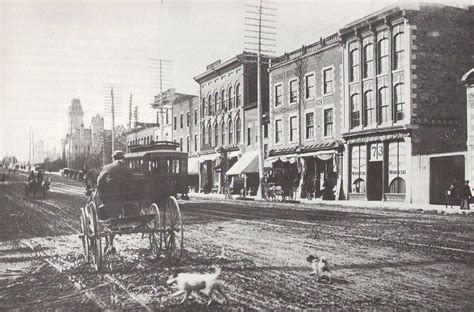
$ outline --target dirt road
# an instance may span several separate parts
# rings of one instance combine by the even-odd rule
[[[468,310],[474,301],[473,284],[474,277],[473,216],[426,214],[384,210],[253,202],[195,200],[180,202],[185,226],[185,255],[179,267],[187,271],[211,272],[213,266],[221,266],[226,291],[231,301],[227,306],[219,296],[209,309],[218,311],[227,310],[299,310],[304,309],[331,310],[335,309]],[[49,198],[26,201],[22,194],[23,176],[9,176],[9,183],[0,186],[0,309],[18,308],[28,310],[63,309],[100,310],[106,309],[179,310],[206,310],[205,298],[189,302],[186,306],[177,306],[179,299],[169,298],[174,289],[165,283],[168,276],[178,266],[164,260],[152,261],[149,255],[147,241],[139,235],[121,236],[117,240],[118,255],[107,258],[105,272],[95,273],[91,266],[82,262],[80,241],[77,236],[79,211],[85,200],[81,183],[53,176],[53,187]],[[309,254],[316,254],[330,259],[333,276],[333,284],[318,283],[309,275],[310,269],[304,258]]]

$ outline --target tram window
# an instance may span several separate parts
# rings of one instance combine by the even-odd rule
[[[186,173],[187,165],[187,159],[181,159],[180,162],[180,173]]]
[[[180,162],[177,160],[173,160],[175,164],[175,168],[174,173],[179,173],[180,171]]]

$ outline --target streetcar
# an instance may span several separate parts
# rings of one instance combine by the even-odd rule
[[[179,261],[182,255],[184,242],[184,231],[180,208],[176,198],[178,194],[184,195],[188,193],[187,153],[178,151],[179,144],[175,142],[160,141],[147,145],[131,147],[129,153],[125,154],[124,161],[133,173],[133,180],[131,191],[107,196],[107,204],[116,212],[116,216],[105,220],[99,219],[98,209],[104,209],[103,201],[99,201],[92,196],[95,192],[88,191],[89,198],[85,207],[81,208],[81,227],[82,233],[79,235],[82,241],[84,258],[87,263],[91,260],[96,270],[100,270],[103,262],[102,249],[102,239],[110,235],[121,235],[135,233],[144,233],[148,240],[152,256],[156,258],[163,256],[169,260],[175,262]]]

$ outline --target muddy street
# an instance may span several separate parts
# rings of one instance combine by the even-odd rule
[[[41,310],[51,309],[92,311],[109,309],[168,310],[300,310],[304,309],[333,310],[359,309],[434,310],[441,309],[468,310],[474,301],[473,285],[474,251],[472,240],[474,230],[472,215],[446,215],[392,210],[301,204],[290,204],[244,201],[226,201],[195,199],[179,201],[184,227],[184,255],[179,263],[168,262],[164,257],[157,260],[151,258],[147,239],[140,234],[124,235],[117,238],[117,254],[106,257],[103,271],[99,273],[83,260],[81,242],[78,236],[80,208],[86,203],[81,183],[52,175],[52,189],[46,198],[26,199],[23,191],[26,178],[22,175],[9,175],[6,183],[0,185],[0,309]],[[212,272],[217,265],[222,268],[221,278],[230,301],[227,305],[220,296],[207,308],[204,295],[183,305],[179,305],[180,298],[169,298],[175,289],[166,283],[168,276],[177,268],[187,271]],[[318,282],[310,275],[311,269],[305,258],[309,253],[328,258],[332,272],[332,283]]]

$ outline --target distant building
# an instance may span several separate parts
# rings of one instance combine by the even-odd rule
[[[462,80],[466,86],[467,108],[467,151],[465,173],[465,179],[469,180],[471,188],[474,194],[474,68],[473,68],[464,75],[463,74]]]

